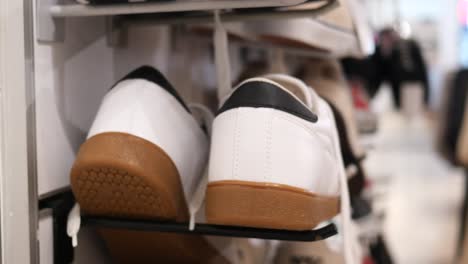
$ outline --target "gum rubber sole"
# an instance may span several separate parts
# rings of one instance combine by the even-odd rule
[[[94,136],[89,139],[81,146],[71,172],[71,184],[73,192],[83,211],[88,214],[95,215],[149,219],[187,220],[188,216],[183,191],[178,172],[172,161],[164,151],[150,142],[132,135],[121,133],[103,133]]]
[[[99,134],[90,138],[81,146],[71,172],[71,186],[74,194],[84,214],[135,219],[150,219],[184,221],[188,221],[189,217],[179,174],[173,162],[162,149],[150,142],[129,134],[112,132]],[[97,230],[103,238],[109,251],[114,263],[227,263],[202,236],[183,235],[116,229],[98,228]]]
[[[301,189],[283,185],[274,185],[266,183],[257,183],[241,181],[219,181],[208,184],[206,195],[206,214],[207,222],[213,224],[289,230],[310,230],[317,226],[320,222],[330,219],[339,213],[339,197],[329,197],[316,195]]]

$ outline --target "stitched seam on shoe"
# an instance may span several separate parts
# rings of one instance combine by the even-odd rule
[[[140,105],[144,103],[140,100],[138,100],[138,102],[135,107],[134,105],[132,108],[130,117],[131,119],[129,129],[130,134],[134,135],[141,136],[136,133],[137,129],[137,118],[135,118],[136,114],[138,108],[140,108]],[[147,91],[149,84],[145,82],[146,83],[142,83],[142,93],[144,96],[145,98],[147,95]]]
[[[267,118],[265,129],[266,127],[266,134],[265,138],[266,146],[266,154],[265,167],[264,178],[264,182],[267,182],[272,179],[271,156],[271,151],[272,145],[271,147],[272,141],[272,125],[273,115],[269,114]]]
[[[232,173],[232,177],[233,179],[237,179],[238,161],[238,146],[239,142],[238,141],[239,136],[238,119],[239,111],[235,111],[234,123],[234,127],[233,152],[233,158]]]

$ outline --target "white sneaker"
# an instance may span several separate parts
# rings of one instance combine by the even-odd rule
[[[214,121],[209,169],[209,183],[207,188],[206,211],[208,223],[294,230],[305,230],[313,228],[322,221],[330,219],[339,212],[340,180],[340,165],[335,147],[334,133],[336,130],[330,108],[327,104],[299,80],[285,75],[270,75],[265,78],[252,78],[240,84],[223,104]]]
[[[277,74],[247,80],[236,87],[223,103],[214,121],[209,168],[209,181],[206,197],[206,216],[209,223],[217,224],[292,230],[311,230],[321,222],[330,219],[340,211],[340,204],[342,214],[345,258],[349,264],[354,263],[351,245],[347,231],[350,224],[350,204],[345,172],[339,144],[339,140],[332,111],[326,102],[300,80],[284,75]]]
[[[151,219],[189,221],[189,203],[202,177],[208,157],[209,145],[209,137],[193,117],[189,108],[181,99],[163,75],[151,67],[141,67],[128,75],[117,83],[104,98],[86,140],[81,147],[71,171],[71,184],[73,192],[83,212],[89,215],[137,219]],[[219,258],[217,250],[202,237],[198,236],[124,230],[100,229],[112,256],[118,263],[153,263],[155,259],[165,263],[196,262],[206,263],[210,260]]]

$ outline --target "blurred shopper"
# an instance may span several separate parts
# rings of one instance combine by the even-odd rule
[[[415,41],[403,39],[392,29],[387,28],[380,32],[377,42],[377,47],[376,52],[372,55],[371,59],[377,70],[377,75],[373,85],[380,86],[382,81],[386,81],[390,82],[392,88],[394,100],[397,108],[401,108],[402,99],[401,97],[403,84],[411,82],[418,82],[422,85],[424,93],[424,102],[427,104],[429,100],[429,92],[427,71],[420,47]]]
[[[422,87],[423,91],[424,103],[427,105],[429,101],[429,88],[427,71],[425,62],[420,47],[414,40],[402,39],[394,29],[386,28],[379,33],[377,40],[376,52],[368,58],[364,59],[357,59],[347,58],[342,61],[345,71],[348,77],[359,78],[365,81],[368,91],[371,96],[375,95],[382,83],[386,81],[390,83],[393,93],[394,103],[399,110],[402,105],[402,89],[409,83],[419,83]]]

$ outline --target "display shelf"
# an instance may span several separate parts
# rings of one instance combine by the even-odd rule
[[[343,31],[325,24],[313,19],[305,18],[298,18],[285,21],[264,21],[253,23],[248,25],[251,31],[264,41],[279,45],[306,50],[315,50],[340,56],[353,53],[353,51],[358,50],[358,44],[357,39],[354,34],[347,31]]]
[[[247,9],[231,10],[220,13],[223,23],[236,22],[241,22],[258,21],[283,19],[302,18],[313,18],[333,9],[338,5],[337,0],[326,1],[322,4],[309,9]],[[124,24],[142,24],[146,25],[165,24],[196,24],[213,23],[213,17],[212,13],[206,12],[185,12],[175,15],[166,13],[164,14],[144,14],[136,16],[125,16],[121,17]]]
[[[293,47],[285,45],[281,45],[274,43],[263,41],[255,36],[248,34],[252,34],[249,32],[244,32],[241,30],[235,31],[231,31],[228,23],[226,29],[230,37],[230,42],[235,44],[241,47],[252,49],[269,51],[273,50],[278,49],[289,55],[303,57],[315,58],[330,59],[335,57],[333,53],[305,48]],[[201,40],[207,43],[211,43],[212,32],[212,28],[204,27],[206,28],[191,28],[193,34],[197,36]]]
[[[337,227],[332,223],[310,231],[293,231],[269,229],[229,226],[215,225],[200,223],[196,224],[193,230],[189,230],[189,224],[170,221],[124,219],[97,216],[81,215],[81,226],[88,226],[96,228],[105,228],[122,229],[142,231],[174,233],[193,235],[201,235],[231,237],[267,239],[288,241],[311,242],[326,239],[337,234]],[[54,225],[53,230],[54,258],[54,263],[71,263],[73,259],[73,251],[71,238],[67,234],[67,219],[75,201],[72,191],[68,189],[40,200],[38,206],[40,210],[51,209]]]
[[[56,0],[39,0],[39,2],[48,4],[49,13],[54,17],[72,17],[95,16],[103,16],[124,15],[137,14],[160,13],[177,12],[200,11],[204,11],[228,9],[247,9],[273,7],[280,7],[298,5],[305,2],[329,2],[329,0],[258,0],[254,1],[248,0],[180,0],[137,3],[119,4],[95,5],[85,5],[76,3],[58,4]]]
[[[188,223],[164,222],[149,220],[136,220],[120,219],[104,217],[98,217],[86,216],[82,218],[82,223],[86,225],[97,227],[124,229],[143,231],[151,231],[179,233],[198,235],[251,238],[267,239],[293,241],[315,241],[322,240],[337,234],[337,230],[335,224],[330,224],[315,230],[305,231],[293,231],[269,229],[253,228],[204,224],[196,224],[194,231],[189,229]]]
[[[125,219],[109,217],[82,215],[81,220],[82,225],[97,227],[135,230],[144,231],[150,231],[204,235],[232,237],[254,238],[293,241],[315,241],[322,240],[337,234],[337,227],[332,223],[313,230],[301,231],[294,231],[271,229],[256,228],[216,225],[201,223],[197,223],[192,231],[188,228],[190,224],[168,221]],[[61,216],[61,219],[65,219],[74,202],[73,194],[68,190],[39,201],[39,209],[52,208],[55,215]],[[66,225],[62,220],[61,225],[62,229],[59,233],[65,234]]]
[[[356,50],[358,45],[356,37],[353,32],[342,30],[336,28],[312,19],[328,12],[337,6],[337,1],[329,1],[324,4],[311,6],[309,3],[309,9],[303,8],[281,8],[273,10],[265,9],[234,10],[221,13],[221,17],[227,32],[232,36],[236,37],[249,45],[258,46],[279,48],[289,53],[305,56],[316,57],[333,57],[347,52],[347,50]],[[146,26],[168,24],[187,24],[194,25],[201,24],[204,28],[206,33],[212,33],[213,27],[209,24],[213,22],[212,14],[205,12],[191,12],[187,13],[180,13],[177,17],[170,14],[155,14],[150,15],[146,14],[135,16],[125,16],[119,17],[120,28],[124,29],[131,26]],[[286,45],[289,43],[275,43],[261,38],[261,34],[253,29],[263,28],[272,23],[279,25],[285,23],[288,25],[292,23],[293,30],[285,30],[289,39],[297,39],[297,43],[301,42],[302,45]],[[231,28],[230,24],[242,22],[235,27]],[[314,46],[319,48],[313,49]]]
[[[293,54],[304,56],[317,57],[330,57],[332,52],[325,52],[308,48],[295,47],[270,43],[259,38],[250,28],[256,21],[281,20],[297,18],[313,18],[328,12],[333,9],[338,5],[336,0],[332,0],[319,5],[315,5],[308,9],[265,9],[233,10],[226,12],[220,14],[228,34],[243,42],[243,45],[248,46],[266,48],[279,48]],[[174,24],[187,24],[192,25],[191,29],[197,28],[202,30],[203,35],[208,36],[210,42],[213,31],[213,14],[206,12],[187,12],[179,13],[176,17],[172,14],[147,14],[123,16],[116,18],[119,30],[113,30],[113,32],[118,32],[124,36],[126,35],[125,31],[128,27],[135,26],[169,25]],[[328,33],[329,31],[335,34],[349,39],[353,35],[348,32],[341,32],[331,28],[327,31],[321,26],[322,32]],[[117,39],[123,39],[118,36]]]
[[[36,16],[37,24],[37,36],[40,41],[63,41],[64,35],[64,19],[71,17],[81,17],[102,16],[113,17],[117,16],[122,17],[143,17],[143,20],[150,18],[153,24],[168,24],[207,23],[214,21],[212,13],[205,11],[222,10],[221,15],[223,21],[242,21],[302,17],[312,17],[332,9],[337,6],[337,0],[262,0],[258,1],[242,0],[206,0],[200,1],[186,0],[182,0],[158,2],[138,3],[103,5],[59,4],[58,0],[37,0]],[[303,4],[310,6],[310,3],[314,3],[313,7],[301,10],[285,10],[277,9],[278,7],[293,6]]]

